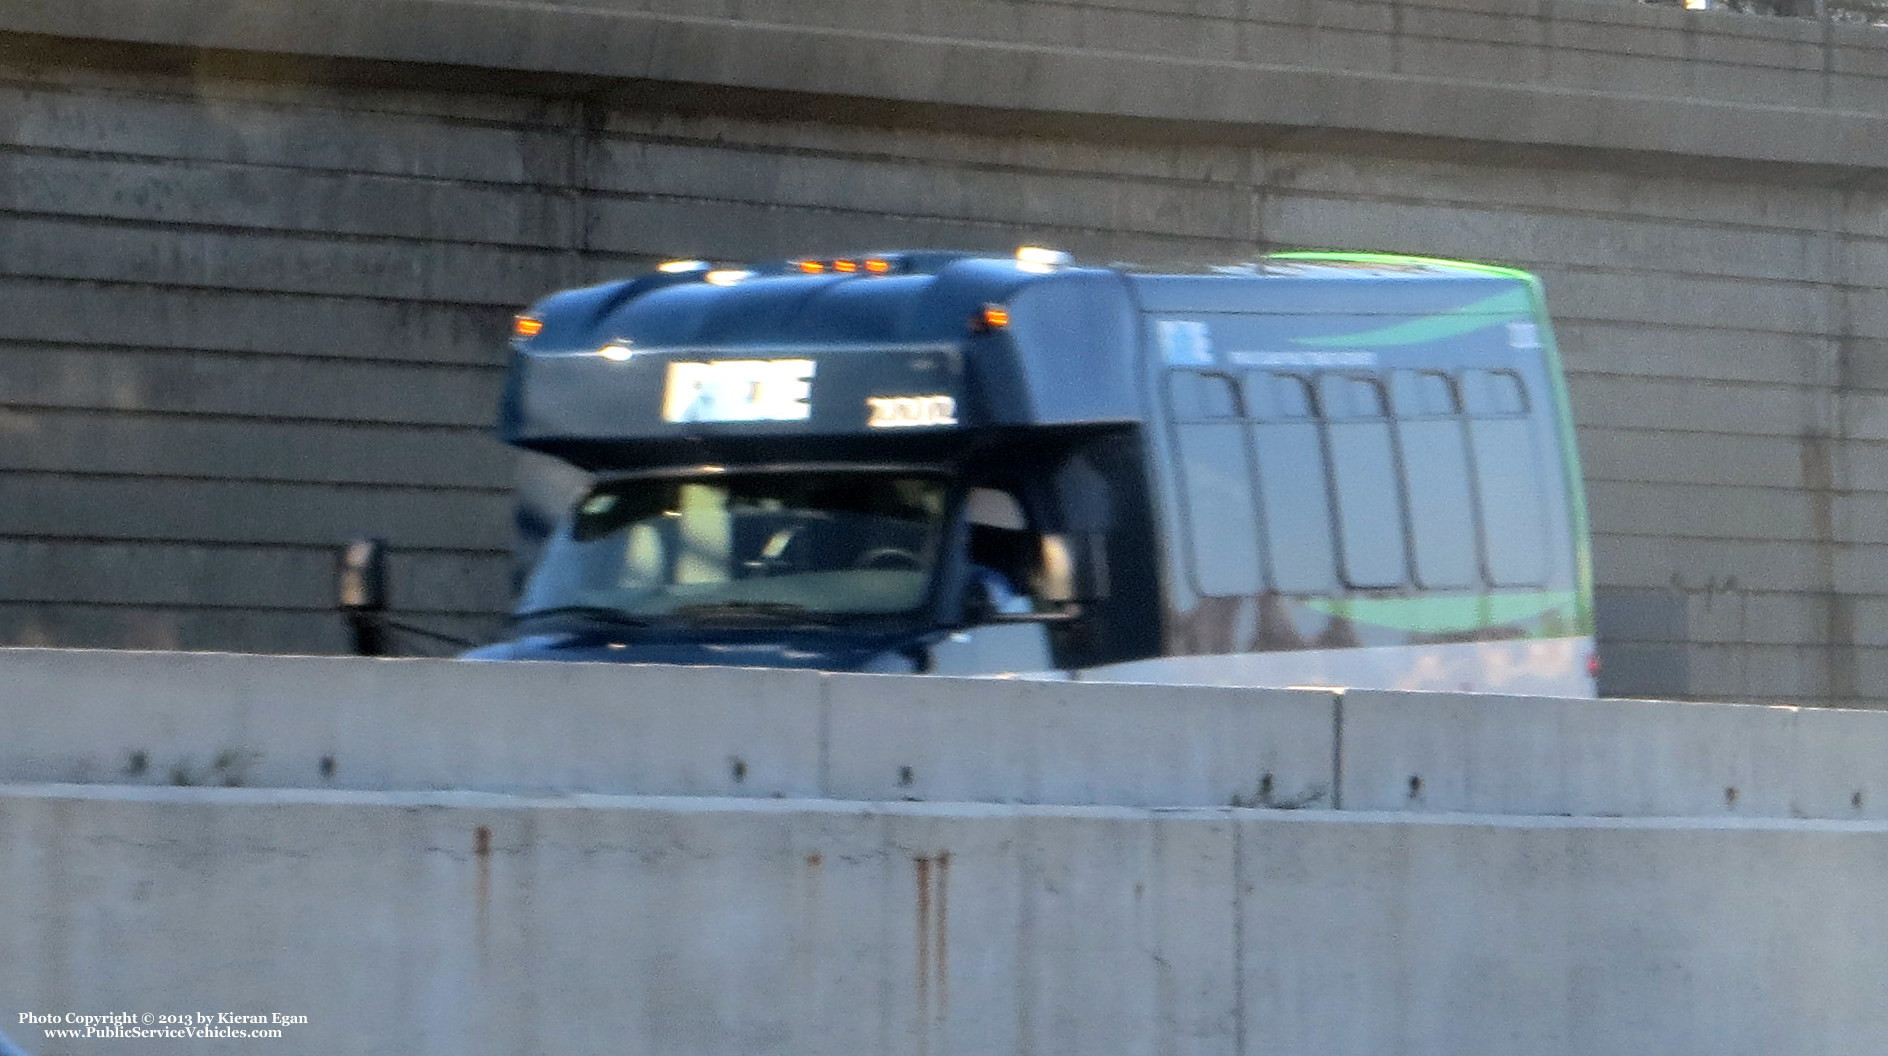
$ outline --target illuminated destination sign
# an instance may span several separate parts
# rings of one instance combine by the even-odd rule
[[[661,417],[668,422],[804,421],[811,417],[811,387],[817,364],[810,358],[762,360],[758,359],[669,362]]]

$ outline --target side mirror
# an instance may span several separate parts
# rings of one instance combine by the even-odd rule
[[[365,538],[352,541],[341,551],[336,566],[336,603],[348,625],[352,652],[362,656],[382,656],[387,654],[387,634],[382,616],[388,605],[386,566],[386,544],[380,539]]]
[[[1042,536],[1038,597],[1047,602],[1069,604],[1097,601],[1109,594],[1109,578],[1104,534],[1096,533],[1049,533]]]

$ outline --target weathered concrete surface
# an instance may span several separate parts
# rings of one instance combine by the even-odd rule
[[[1350,813],[660,799],[48,786],[0,787],[0,987],[13,1011],[231,1011],[309,1016],[265,1044],[276,1053],[469,1056],[841,1054],[1185,1053],[1284,1056],[1579,1056],[1655,1052],[1680,1056],[1873,1056],[1887,1030],[1888,925],[1876,884],[1888,864],[1888,830],[1875,823],[1578,820]],[[21,1043],[50,1056],[138,1052],[184,1056],[238,1044],[149,1040],[50,1043],[9,1023]]]
[[[1457,694],[1350,691],[1342,696],[1340,801],[1345,809],[1545,815],[1888,819],[1888,715],[1864,711],[1628,700],[1587,701]]]
[[[1871,144],[1888,135],[1883,89],[1886,47],[1864,28],[1710,20],[1624,5],[1517,2],[1341,3],[1327,9],[1268,3],[979,3],[926,0],[836,0],[811,10],[788,4],[608,2],[536,4],[419,0],[343,0],[314,7],[289,0],[196,0],[153,5],[146,0],[75,0],[13,8],[0,29],[73,38],[358,61],[446,64],[487,70],[783,92],[1045,114],[1228,126],[1242,139],[1266,128],[1317,129],[1875,169],[1880,160]],[[1845,46],[1839,57],[1825,48],[1825,34]]]
[[[781,670],[0,649],[0,708],[9,730],[0,743],[0,782],[229,786],[348,790],[458,789],[497,792],[1193,807],[1231,806],[1506,815],[1888,820],[1888,713],[1834,709],[1432,693],[1294,691],[831,674]]]
[[[6,649],[0,651],[0,713],[8,716],[9,736],[0,739],[0,781],[376,790],[465,789],[485,791],[1179,806],[1266,805],[1329,808],[1333,784],[1334,698],[1326,692],[1179,687],[1152,692],[1145,687],[821,673],[762,669]]]

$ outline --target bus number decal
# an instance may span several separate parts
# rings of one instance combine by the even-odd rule
[[[872,428],[890,428],[957,425],[954,398],[942,395],[900,397],[868,397],[866,401],[870,414],[866,425]]]

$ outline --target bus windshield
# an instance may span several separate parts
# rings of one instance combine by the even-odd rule
[[[524,591],[517,613],[520,618],[570,611],[616,614],[635,621],[644,618],[741,621],[908,614],[926,602],[943,535],[947,483],[937,477],[861,472],[632,479],[603,482],[582,499],[552,539]]]

